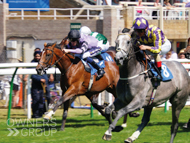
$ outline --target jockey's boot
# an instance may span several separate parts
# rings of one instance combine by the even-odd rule
[[[158,73],[158,77],[157,75],[158,80],[160,80],[161,82],[162,78],[161,71],[161,67],[157,69],[159,70],[157,71]]]
[[[105,72],[103,68],[102,68],[95,62],[90,58],[88,56],[87,60],[92,66],[98,70],[98,76],[97,74],[96,80],[98,80],[103,76]]]
[[[96,80],[98,80],[103,76],[105,72],[103,68],[99,68],[98,70],[98,74],[96,78]]]

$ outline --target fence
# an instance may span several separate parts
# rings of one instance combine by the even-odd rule
[[[103,19],[103,8],[104,10],[105,6],[86,6],[86,5],[81,8],[9,8],[6,10],[10,12],[5,16],[8,18],[21,18],[21,20],[24,20],[26,18],[36,18],[39,20],[43,18],[52,18],[55,20],[62,18],[63,19],[75,19],[79,18],[88,19],[88,20],[93,18],[98,19]],[[122,17],[122,15],[120,15],[120,10],[122,10],[122,7],[120,6],[113,6],[118,9],[118,13],[117,15],[118,19]]]
[[[140,6],[134,6],[138,3],[136,2],[120,2],[120,5],[116,6],[109,6],[107,7],[103,5],[85,5],[81,8],[7,8],[7,11],[9,11],[6,16],[8,18],[21,18],[21,20],[23,20],[27,18],[35,18],[39,20],[42,19],[47,18],[51,18],[55,20],[61,19],[75,19],[79,18],[86,19],[104,19],[103,13],[104,9],[109,7],[112,8],[116,8],[117,10],[117,18],[119,19],[123,18],[123,16],[122,12],[124,9],[122,5],[126,8],[133,8],[133,12],[132,14],[134,19],[137,17],[142,16],[148,19],[153,19],[175,20],[181,20],[181,19],[185,20],[189,19],[189,8],[185,8],[185,6],[182,2],[181,4],[177,3],[173,4],[177,7],[169,9],[165,7],[154,7],[154,3],[150,2],[143,2],[142,4],[146,6],[138,7]],[[152,15],[153,10],[157,12],[158,16],[152,16]],[[143,10],[142,15],[138,15],[137,11],[140,11],[138,10]]]

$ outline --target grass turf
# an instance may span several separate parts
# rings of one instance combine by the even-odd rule
[[[105,143],[107,142],[101,139],[108,127],[108,122],[94,110],[94,117],[90,119],[90,110],[86,109],[69,109],[69,113],[67,119],[65,131],[60,131],[61,122],[62,118],[62,110],[60,109],[57,111],[51,123],[43,120],[44,119],[35,119],[27,120],[23,109],[11,109],[11,123],[8,127],[6,123],[7,113],[7,109],[0,109],[0,142],[4,143],[9,142],[23,143],[26,142],[36,143],[41,142],[51,142],[74,143]],[[154,108],[148,125],[144,129],[139,137],[134,143],[168,143],[170,139],[170,128],[172,120],[171,113],[171,109],[166,113],[164,113],[164,108]],[[136,118],[132,118],[128,117],[128,126],[119,132],[112,132],[112,139],[109,143],[123,143],[125,139],[132,135],[132,134],[137,128],[141,121],[143,114],[143,110],[140,110],[140,117]],[[190,117],[190,107],[186,106],[182,111],[180,115],[178,132],[174,140],[174,143],[190,143],[190,130],[182,128],[183,124],[187,122]],[[123,118],[119,120],[117,125],[122,125]],[[19,132],[17,135],[13,128],[15,128]],[[9,127],[13,132],[10,136]]]

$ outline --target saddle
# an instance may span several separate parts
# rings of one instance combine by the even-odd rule
[[[143,52],[139,52],[137,56],[136,56],[138,61],[142,63],[143,63],[144,67],[145,65],[145,70],[146,68],[149,69],[148,72],[148,77],[152,79],[158,77],[158,74],[161,74],[157,72],[159,72],[159,71],[155,65],[155,63],[149,59],[147,59],[144,57],[146,56],[141,53]],[[172,73],[171,72],[168,68],[164,63],[162,63],[161,70],[162,81],[165,82],[166,82],[172,79],[173,77]]]
[[[91,58],[102,68],[105,68],[105,61],[110,61],[114,62],[114,61],[111,56],[107,53],[102,53],[101,56],[103,59],[100,60],[99,58],[95,57]],[[82,59],[81,60],[82,62],[86,71],[90,73],[92,74],[90,75],[95,75],[97,72],[97,70],[89,63]]]
[[[162,63],[161,70],[162,81],[165,82],[170,81],[173,77],[172,73],[171,72],[168,68],[164,63]],[[147,72],[149,73],[150,78],[157,77],[159,73],[158,74],[158,69],[155,69],[158,67],[156,67],[154,62],[150,61],[148,61],[148,64],[151,72]]]

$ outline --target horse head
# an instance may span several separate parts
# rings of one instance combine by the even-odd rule
[[[36,68],[37,73],[41,75],[45,73],[45,72],[48,68],[54,66],[52,65],[56,65],[58,61],[62,58],[63,58],[63,57],[65,53],[61,51],[61,47],[60,46],[56,44],[56,42],[54,43],[47,43],[49,44],[45,43],[44,46],[44,48],[42,52],[41,58]]]
[[[119,30],[117,38],[115,42],[116,44],[116,54],[115,59],[117,64],[123,65],[125,59],[126,60],[128,57],[128,55],[130,51],[130,47],[132,47],[132,43],[131,36],[134,30],[133,27],[129,32],[123,33],[122,34],[121,30]]]

